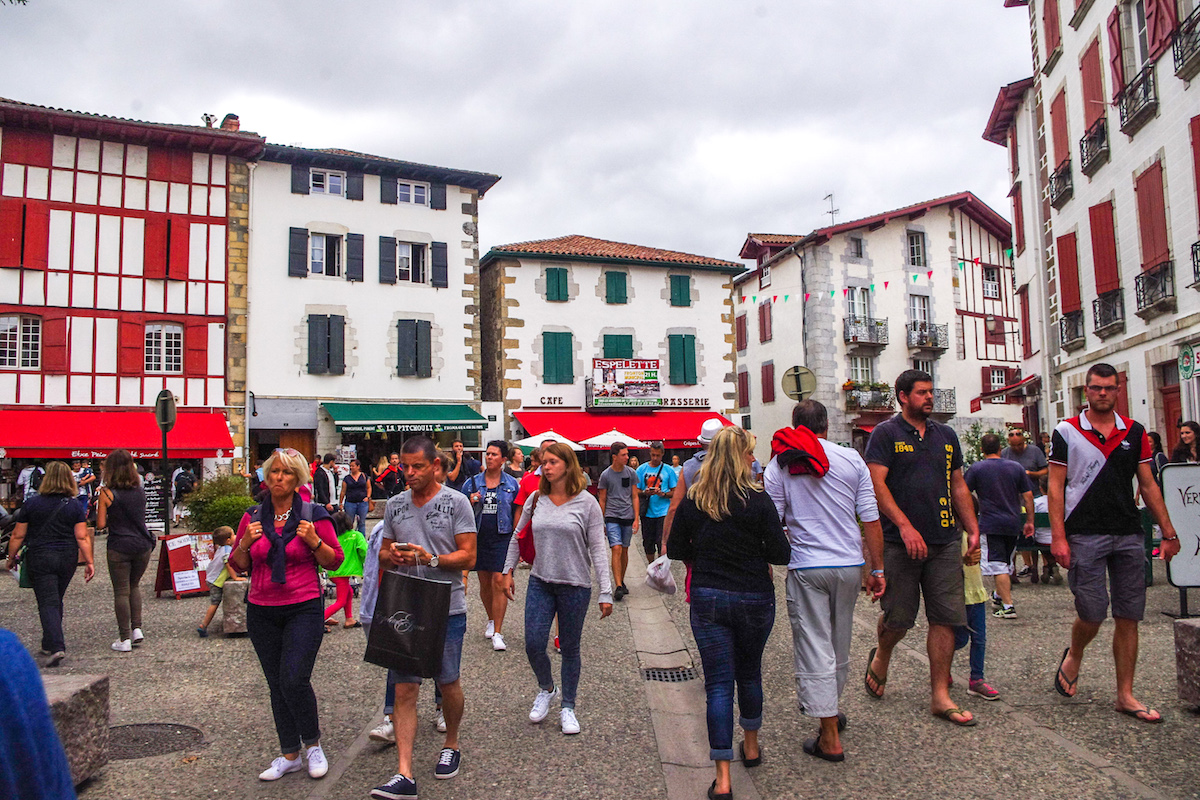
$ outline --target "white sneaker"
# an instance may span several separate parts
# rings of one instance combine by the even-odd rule
[[[132,637],[131,641],[133,646],[138,646],[142,644],[145,638],[141,628],[134,628],[132,632]]]
[[[549,692],[541,690],[536,697],[530,712],[529,713],[530,722],[539,723],[545,719],[548,714],[551,703],[558,695],[557,688]]]
[[[318,779],[324,777],[328,771],[328,762],[321,746],[318,744],[306,749],[305,756],[308,772],[311,778]]]
[[[492,638],[495,633],[494,620],[489,619],[485,628],[484,634],[483,634],[485,638]]]
[[[563,735],[572,735],[580,733],[580,726],[573,709],[567,708],[562,708],[560,714],[560,723]]]
[[[131,640],[125,639],[127,640],[119,640],[112,643],[111,649],[118,652],[130,652],[132,649],[132,645]]]
[[[370,731],[369,735],[369,739],[379,742],[394,743],[395,739],[394,722],[389,718],[385,718],[382,723]]]
[[[494,651],[506,651],[506,645],[501,633],[495,633],[491,640]]]
[[[279,756],[273,760],[270,766],[258,775],[259,779],[263,781],[274,781],[291,772],[299,771],[304,768],[303,760],[299,756],[293,760],[289,760],[283,756]]]
[[[435,722],[436,731],[446,733],[447,727],[443,711],[438,709]]]

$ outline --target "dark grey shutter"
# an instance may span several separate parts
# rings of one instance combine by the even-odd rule
[[[444,288],[448,287],[448,261],[447,244],[443,242],[433,242],[431,246],[432,256],[432,261],[431,282],[434,287]]]
[[[360,172],[348,172],[346,184],[346,198],[352,200],[363,200],[364,196],[364,175]]]
[[[430,199],[431,208],[435,210],[445,210],[447,207],[447,186],[443,183],[433,183],[431,186]]]
[[[341,375],[345,373],[344,317],[337,315],[330,315],[328,319],[329,361],[328,373]]]
[[[299,194],[310,194],[310,169],[307,165],[293,164],[291,168],[292,172],[291,177],[291,192]]]
[[[360,234],[347,234],[347,252],[346,275],[347,281],[364,281],[364,236]]]
[[[385,284],[395,284],[397,280],[397,265],[396,261],[397,241],[394,237],[380,236],[379,241],[379,282]]]
[[[289,246],[288,275],[295,277],[307,277],[309,273],[308,251],[309,233],[307,229],[291,227],[289,231]]]
[[[398,204],[398,194],[397,179],[393,176],[381,176],[380,181],[380,199],[381,203],[390,204]]]
[[[397,375],[402,376],[415,376],[417,372],[417,320],[401,320],[397,321],[398,335],[397,364]]]
[[[426,320],[417,320],[416,325],[416,368],[417,376],[423,378],[431,377],[431,323]]]
[[[328,346],[329,338],[329,316],[313,314],[308,316],[308,370],[309,374],[325,374],[329,372],[329,350]]]

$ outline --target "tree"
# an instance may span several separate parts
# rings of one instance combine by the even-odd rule
[[[1004,431],[991,428],[984,430],[982,423],[977,421],[972,423],[967,430],[960,438],[960,443],[962,450],[964,467],[968,467],[983,458],[980,443],[981,438],[988,433],[998,434],[1003,442],[1006,435]]]

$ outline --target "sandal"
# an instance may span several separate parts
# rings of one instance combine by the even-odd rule
[[[357,620],[344,622],[342,627],[349,629],[362,627],[362,623]]]
[[[823,752],[820,747],[819,742],[819,738],[811,738],[803,742],[802,748],[805,753],[820,759],[835,763],[843,762],[845,759],[845,753],[839,753],[835,754]]]
[[[957,707],[952,707],[939,712],[935,712],[934,716],[945,720],[959,726],[966,727],[971,727],[976,725],[977,723],[974,717],[968,719],[964,717],[968,713]],[[955,715],[960,719],[954,719]]]
[[[1054,679],[1054,688],[1057,693],[1066,698],[1071,698],[1075,696],[1075,687],[1079,677],[1078,671],[1075,679],[1069,681],[1063,671],[1062,667],[1069,652],[1069,646],[1064,651],[1059,663],[1056,675]]]
[[[864,688],[869,695],[876,699],[882,699],[884,692],[884,687],[887,681],[886,677],[881,679],[871,668],[878,647],[872,647],[868,656],[868,662],[864,679]],[[877,688],[874,691],[869,683],[873,680]]]
[[[1164,722],[1162,715],[1156,710],[1143,707],[1136,709],[1116,709],[1121,713],[1127,715],[1145,723],[1152,724],[1160,724]],[[1150,717],[1151,713],[1158,716]]]

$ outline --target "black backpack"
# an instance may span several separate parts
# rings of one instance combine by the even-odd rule
[[[175,499],[179,500],[186,495],[193,491],[195,487],[195,478],[190,471],[185,471],[178,475],[175,481]]]
[[[37,492],[45,476],[45,472],[43,468],[39,467],[35,467],[34,471],[30,476],[29,486],[33,492]]]

